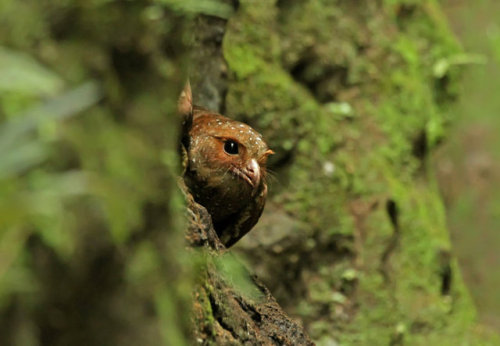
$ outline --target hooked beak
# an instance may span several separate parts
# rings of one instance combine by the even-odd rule
[[[258,163],[255,159],[253,159],[241,170],[237,170],[237,174],[247,182],[254,190],[260,185],[261,175],[261,171],[260,167]]]

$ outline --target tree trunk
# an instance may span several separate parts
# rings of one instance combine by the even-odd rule
[[[449,123],[454,119],[445,111],[455,98],[460,70],[450,62],[461,52],[436,1],[426,1],[416,4],[375,1],[241,1],[227,21],[206,17],[198,19],[191,75],[196,103],[252,125],[262,133],[276,154],[269,164],[275,176],[270,183],[270,197],[264,214],[257,226],[231,250],[246,261],[288,314],[303,322],[311,338],[321,345],[365,345],[491,343],[497,338],[476,324],[476,314],[451,251],[443,207],[428,158],[437,145],[445,139]],[[208,275],[204,276],[196,297],[198,313],[197,336],[205,342],[222,342],[288,344],[272,338],[267,331],[254,332],[255,323],[249,322],[255,312],[234,293],[218,298],[224,290],[209,265]],[[235,309],[248,316],[239,319]]]

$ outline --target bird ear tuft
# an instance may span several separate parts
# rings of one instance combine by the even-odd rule
[[[179,114],[184,116],[188,116],[192,114],[193,105],[192,100],[192,93],[190,84],[189,79],[186,83],[184,88],[180,95],[180,96],[178,100],[178,112]]]
[[[180,137],[181,135],[181,143],[183,147],[183,153],[187,153],[189,151],[190,141],[189,133],[191,129],[193,121],[193,112],[192,93],[190,83],[188,79],[184,88],[179,97],[178,102],[178,114],[182,117],[181,130]]]

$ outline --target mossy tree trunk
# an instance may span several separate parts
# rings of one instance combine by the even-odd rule
[[[476,324],[476,314],[452,253],[442,204],[428,157],[437,145],[446,139],[446,132],[453,117],[447,113],[448,105],[456,99],[459,68],[452,62],[463,53],[450,31],[437,1],[406,2],[402,1],[252,1],[241,0],[227,23],[200,20],[198,28],[216,27],[221,36],[222,58],[208,70],[204,59],[193,59],[192,74],[194,89],[202,105],[221,110],[226,115],[249,123],[262,132],[276,154],[269,164],[274,176],[270,184],[270,198],[261,222],[232,251],[242,255],[287,312],[303,321],[310,336],[320,344],[364,345],[490,343],[499,340]],[[198,39],[195,54],[206,52],[206,40]],[[207,97],[207,90],[218,90],[217,97]],[[221,101],[213,105],[203,104],[208,99]]]

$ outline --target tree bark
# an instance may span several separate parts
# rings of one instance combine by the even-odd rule
[[[276,154],[269,163],[275,177],[270,184],[270,197],[263,216],[255,228],[230,250],[242,256],[288,314],[303,321],[307,333],[319,344],[369,344],[384,345],[471,342],[493,342],[495,336],[476,324],[475,309],[469,297],[451,250],[443,207],[428,158],[437,145],[446,139],[448,124],[453,120],[445,110],[455,100],[460,71],[446,62],[461,51],[450,31],[437,3],[428,0],[415,5],[374,1],[349,2],[341,1],[321,2],[310,0],[256,2],[240,0],[236,12],[227,19],[199,18],[192,66],[193,92],[199,104],[250,124],[262,133]],[[196,323],[197,336],[205,342],[250,342],[241,333],[253,315],[241,319],[227,311],[249,312],[237,298],[217,299],[226,286],[218,283],[219,277],[207,273],[195,298],[200,313]],[[270,335],[263,331],[252,339],[256,344]],[[215,318],[206,323],[208,314]]]

